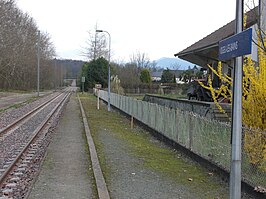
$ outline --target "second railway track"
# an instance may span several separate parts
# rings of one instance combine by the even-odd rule
[[[39,164],[45,152],[45,148],[49,143],[49,130],[53,125],[54,121],[71,94],[71,91],[66,91],[55,96],[45,102],[40,104],[36,107],[10,123],[0,130],[0,198],[24,198],[28,191],[33,178],[32,175],[37,172],[35,167]]]
[[[49,105],[49,103],[53,103],[51,102],[55,100],[62,95],[64,94],[62,93],[57,94],[59,95],[54,96],[50,99],[49,99],[32,110],[31,110],[14,121],[6,126],[4,128],[0,129],[0,137],[4,135],[4,133],[8,132],[12,127],[16,127],[17,126],[28,118],[29,118],[34,115],[33,114],[38,112],[42,110],[46,105]]]

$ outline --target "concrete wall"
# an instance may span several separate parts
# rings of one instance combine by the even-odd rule
[[[164,97],[146,94],[143,100],[151,103],[155,103],[164,106],[172,108],[177,108],[184,111],[189,111],[199,115],[210,119],[214,119],[222,121],[228,121],[229,119],[227,115],[220,113],[216,106],[213,102],[205,102],[193,100],[179,99],[172,99]],[[226,108],[224,109],[230,109],[230,105],[224,105],[222,106]]]

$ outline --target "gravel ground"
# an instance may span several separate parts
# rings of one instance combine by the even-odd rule
[[[132,154],[129,149],[127,145],[123,141],[118,139],[110,131],[102,130],[98,136],[104,147],[104,151],[107,158],[107,164],[110,165],[111,181],[108,182],[108,187],[110,190],[112,198],[121,199],[129,198],[132,199],[154,199],[173,198],[177,199],[181,198],[186,199],[194,199],[198,198],[196,194],[191,193],[184,185],[178,184],[172,180],[163,176],[159,173],[143,167],[143,161]]]
[[[88,154],[86,150],[87,146],[82,135],[83,127],[81,120],[79,107],[75,96],[72,96],[60,121],[56,130],[53,140],[48,149],[46,157],[43,163],[42,169],[29,197],[31,199],[60,199],[58,198],[73,199],[94,198],[93,193],[92,176],[89,176],[89,171],[90,167],[88,159]]]

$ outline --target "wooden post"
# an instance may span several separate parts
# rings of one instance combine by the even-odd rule
[[[99,100],[100,102],[99,97],[99,89],[97,89],[97,108],[99,111],[99,103],[100,105]]]
[[[190,117],[192,117],[190,114],[189,121],[189,148],[192,152],[193,140],[193,131],[192,122],[192,118]]]
[[[178,124],[179,126],[179,117],[178,110],[177,108],[175,112],[176,118],[176,142],[179,143],[179,129],[177,128],[179,128]]]
[[[134,118],[135,117],[131,116],[131,129],[135,128],[134,127]]]

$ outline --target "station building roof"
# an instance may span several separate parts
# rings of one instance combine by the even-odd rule
[[[220,41],[231,36],[235,34],[235,19],[227,24],[215,31],[208,35],[202,39],[183,50],[175,54],[174,55],[174,56],[178,56],[180,58],[198,65],[204,67],[211,61],[218,61],[218,54],[219,48],[218,50],[219,41]],[[256,7],[245,14],[247,14],[247,22],[246,26],[249,27],[257,23],[258,13],[258,7]]]

